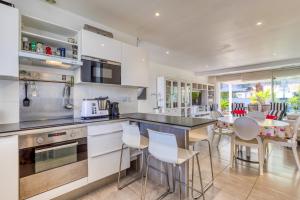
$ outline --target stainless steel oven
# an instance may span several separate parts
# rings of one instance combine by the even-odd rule
[[[104,83],[111,84],[115,84],[120,85],[121,83],[121,63],[106,60],[95,58],[84,56],[82,56],[82,60],[83,64],[81,68],[81,81],[86,82]]]
[[[25,199],[47,191],[82,178],[87,177],[87,132],[86,127],[56,131],[52,132],[42,133],[20,136],[19,141],[19,165],[20,187],[20,199]]]

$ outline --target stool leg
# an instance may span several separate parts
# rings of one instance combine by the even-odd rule
[[[201,190],[203,196],[203,200],[205,200],[204,190],[202,180],[201,169],[198,155],[197,153],[196,157],[198,168],[199,176],[200,180]]]
[[[180,198],[179,196],[180,200],[182,199],[182,187],[181,183],[182,173],[182,169],[180,165],[178,166],[179,174],[179,194]]]
[[[147,183],[148,177],[149,167],[150,153],[147,157],[147,163],[145,179],[144,186],[141,187],[143,187],[142,192],[141,199],[144,200],[146,197],[146,193]]]
[[[212,161],[212,155],[211,144],[209,140],[207,140],[209,149],[210,162],[211,168],[212,182],[214,179],[213,164]]]
[[[122,161],[124,146],[124,144],[122,144],[121,152],[119,165],[118,180],[118,189],[120,190],[123,188],[120,187],[120,183],[121,171]]]
[[[142,200],[143,186],[143,176],[144,178],[143,174],[143,170],[144,166],[143,168],[144,164],[144,153],[142,150],[141,159],[141,164],[140,168],[141,178],[141,198]]]

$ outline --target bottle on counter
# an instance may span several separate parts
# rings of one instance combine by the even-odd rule
[[[29,51],[30,47],[29,46],[29,41],[27,37],[23,37],[22,40],[22,49],[26,51]]]

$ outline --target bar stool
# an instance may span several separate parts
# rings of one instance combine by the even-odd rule
[[[210,162],[211,174],[212,178],[210,182],[206,185],[204,187],[204,192],[212,186],[213,186],[214,176],[213,168],[212,157],[211,143],[208,136],[207,131],[206,131],[202,129],[198,129],[198,130],[191,131],[189,134],[189,146],[192,146],[192,150],[195,151],[195,146],[201,142],[207,142],[208,144],[209,154]],[[195,191],[192,191],[192,194],[193,198],[199,198],[201,195],[201,193],[199,191],[195,190],[196,191],[200,193],[200,194],[198,197],[194,197],[193,192]],[[194,159],[193,157],[192,161],[193,167],[194,165]],[[192,172],[193,174],[193,171]]]
[[[182,200],[182,185],[181,181],[182,175],[182,165],[192,159],[196,157],[198,167],[198,171],[200,179],[201,190],[201,194],[205,200],[201,174],[201,170],[198,156],[199,152],[189,150],[180,148],[178,148],[176,138],[174,134],[165,133],[152,130],[148,129],[149,139],[149,154],[147,158],[146,174],[143,193],[143,200],[146,196],[146,189],[149,169],[150,157],[160,161],[164,164],[168,186],[167,191],[160,195],[157,199],[161,199],[174,192],[175,191],[171,192],[168,173],[168,165],[172,165],[172,167],[175,171],[173,178],[173,189],[175,190],[176,171],[178,171],[179,177],[179,199]],[[194,177],[192,177],[192,185],[191,189],[194,190]],[[194,166],[193,169],[194,172]],[[194,175],[194,173],[191,174]]]
[[[148,148],[148,138],[145,137],[140,134],[139,127],[136,125],[131,124],[127,123],[122,123],[123,130],[122,143],[123,141],[121,152],[119,167],[118,180],[118,184],[117,186],[119,190],[120,190],[134,182],[138,180],[139,179],[143,179],[143,174],[144,154],[144,150]],[[133,179],[122,185],[121,186],[120,180],[121,176],[122,162],[123,152],[125,147],[128,147],[136,150],[135,154],[130,157],[136,156],[140,156],[141,162],[140,170],[136,178]],[[144,190],[142,186],[141,191]]]

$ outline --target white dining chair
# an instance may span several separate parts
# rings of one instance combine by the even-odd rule
[[[259,120],[264,120],[266,117],[264,113],[262,112],[256,111],[252,111],[254,112],[248,112],[247,117],[249,117]]]
[[[258,150],[259,169],[260,175],[263,175],[264,153],[262,139],[258,136],[260,127],[259,126],[256,120],[248,117],[240,117],[235,120],[233,126],[235,134],[232,136],[231,145],[231,167],[233,167],[235,158],[236,158],[236,146],[238,145],[247,147],[252,148],[257,148]]]
[[[126,123],[122,123],[123,132],[122,139],[123,144],[122,144],[120,160],[119,164],[118,181],[117,187],[120,190],[129,185],[137,180],[142,179],[143,179],[144,163],[144,152],[148,147],[148,138],[145,137],[140,134],[140,131],[138,126],[134,124],[129,124],[127,121]],[[133,157],[140,156],[140,170],[136,177],[126,182],[121,185],[121,173],[123,156],[123,152],[125,148],[126,147],[128,147],[132,149],[130,150],[135,150],[135,153],[130,155]],[[143,188],[141,185],[141,197],[142,199],[142,194]]]
[[[229,136],[231,137],[233,133],[233,130],[229,127],[227,128],[223,127],[219,127],[216,125],[214,125],[213,129],[213,133],[212,137],[211,142],[213,145],[213,141],[216,135],[217,137],[218,135],[217,148],[219,145],[220,141],[223,135],[224,136]],[[211,114],[211,118],[216,120],[221,117],[223,117],[222,113],[218,111],[212,111]]]
[[[175,190],[176,175],[178,170],[179,190],[179,199],[182,200],[182,184],[181,180],[183,176],[182,169],[182,165],[188,162],[194,158],[196,158],[197,163],[200,182],[201,195],[194,198],[197,198],[201,196],[205,199],[202,181],[201,170],[198,156],[199,152],[189,150],[181,148],[178,148],[176,137],[174,134],[165,133],[152,130],[148,129],[149,139],[149,154],[147,158],[146,174],[143,193],[143,199],[147,198],[146,197],[146,191],[149,168],[150,158],[152,158],[162,162],[164,166],[165,170],[165,174],[167,179],[168,189],[162,194],[157,199],[161,199],[174,192],[171,189],[169,180],[168,165],[172,166],[173,169],[175,169],[175,173],[173,175],[173,190]],[[194,192],[194,164],[193,162],[192,171],[192,184],[191,188]]]
[[[300,117],[298,117],[294,122],[292,125],[293,137],[289,139],[285,139],[277,138],[276,139],[268,138],[264,140],[264,146],[266,150],[269,143],[270,143],[281,146],[282,147],[288,147],[292,149],[293,154],[298,170],[300,170],[300,164],[299,157],[297,149],[298,143],[297,139],[298,135],[298,130],[300,126]]]

